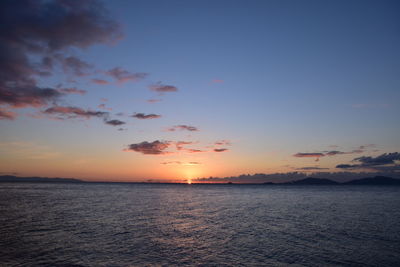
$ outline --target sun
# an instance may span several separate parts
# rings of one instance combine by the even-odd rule
[[[187,181],[187,185],[188,183],[189,185],[193,183],[192,182],[191,179],[188,179]]]

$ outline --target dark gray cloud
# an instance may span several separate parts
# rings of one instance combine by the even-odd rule
[[[364,166],[374,166],[381,165],[394,164],[395,162],[400,160],[400,153],[398,152],[395,152],[391,153],[385,153],[376,157],[364,156],[356,158],[352,161],[357,161],[361,163]]]
[[[154,119],[162,117],[160,116],[162,115],[152,114],[136,113],[131,116],[132,117],[139,119]]]
[[[356,168],[360,165],[345,164],[340,164],[336,166],[336,168],[345,169],[351,169]]]
[[[189,131],[199,131],[197,127],[186,125],[175,125],[175,126],[168,128],[167,131],[186,130]]]
[[[149,142],[145,141],[140,143],[132,144],[129,145],[128,148],[124,149],[124,151],[132,151],[139,152],[146,155],[157,155],[170,154],[171,152],[164,151],[173,143],[169,141],[163,141],[155,140],[157,141]]]
[[[32,85],[32,87],[28,85],[23,87],[20,83],[18,86],[11,86],[13,85],[3,87],[0,80],[0,105],[3,104],[8,105],[14,108],[30,107],[41,107],[45,106],[49,104],[54,104],[64,94],[55,89],[49,88],[40,88]]]
[[[392,153],[385,153],[375,157],[367,156],[358,157],[353,159],[352,162],[356,162],[359,164],[340,164],[336,166],[336,168],[343,169],[369,169],[373,170],[380,171],[398,170],[400,166],[396,161],[400,161],[400,152],[394,152]]]
[[[346,152],[339,151],[333,150],[331,151],[329,151],[324,154],[328,156],[332,156],[346,154]]]
[[[145,78],[148,74],[146,73],[132,73],[119,67],[117,67],[105,72],[105,74],[110,76],[120,83],[131,81],[139,81]]]
[[[121,32],[117,24],[108,16],[106,11],[99,1],[92,0],[80,1],[74,1],[56,0],[52,1],[36,0],[20,0],[16,1],[2,0],[0,4],[0,105],[7,105],[14,108],[27,107],[42,107],[54,103],[64,94],[53,88],[44,88],[39,86],[36,81],[38,77],[48,76],[52,74],[55,63],[61,64],[62,68],[74,75],[84,75],[91,66],[82,60],[70,55],[64,55],[74,48],[85,48],[97,43],[109,43],[121,37]]]
[[[160,83],[158,84],[157,84],[149,86],[150,90],[161,93],[170,92],[174,92],[178,91],[178,88],[174,86],[170,85],[164,85]]]
[[[115,119],[111,120],[105,120],[104,122],[109,125],[116,126],[118,126],[126,124],[127,123],[122,121]]]
[[[84,76],[89,75],[91,70],[94,66],[78,58],[73,56],[69,56],[65,57],[60,54],[56,54],[55,57],[60,63],[64,71],[64,72],[72,74],[78,76]]]
[[[110,114],[107,112],[97,111],[85,110],[81,108],[68,106],[54,106],[49,108],[44,111],[45,114],[49,114],[62,116],[58,118],[74,118],[81,117],[85,118],[96,117],[101,117],[105,118]]]
[[[217,152],[224,152],[229,150],[230,149],[222,148],[217,148],[212,151]]]

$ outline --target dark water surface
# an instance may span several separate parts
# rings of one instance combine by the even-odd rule
[[[5,183],[0,185],[0,266],[183,266],[344,266],[400,266],[400,187],[338,186],[279,186],[193,185],[109,184],[61,184]]]

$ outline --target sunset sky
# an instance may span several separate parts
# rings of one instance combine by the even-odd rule
[[[9,1],[0,1],[0,175],[13,174],[21,176],[71,177],[94,181],[184,181],[201,177],[262,173],[311,172],[400,172],[400,1],[394,1],[196,1]]]

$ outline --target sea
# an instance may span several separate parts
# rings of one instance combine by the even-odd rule
[[[82,183],[0,183],[0,266],[400,266],[400,186],[285,186],[224,184],[220,185]]]

